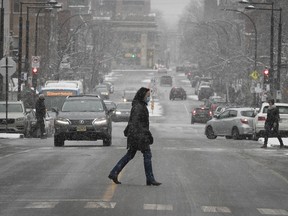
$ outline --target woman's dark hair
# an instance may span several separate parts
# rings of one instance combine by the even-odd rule
[[[268,103],[271,103],[273,106],[275,102],[274,99],[270,99],[269,98]]]
[[[149,88],[141,87],[137,92],[134,97],[133,100],[134,101],[143,101],[145,96],[148,91],[150,91],[150,90]]]

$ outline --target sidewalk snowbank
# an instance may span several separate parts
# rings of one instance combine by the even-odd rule
[[[7,133],[0,133],[0,140],[1,138],[4,139],[11,139],[24,138],[24,135],[23,134],[19,134]]]

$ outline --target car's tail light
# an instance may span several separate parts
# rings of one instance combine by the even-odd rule
[[[196,110],[193,110],[192,113],[192,115],[196,115]]]
[[[245,119],[241,118],[240,120],[242,124],[248,124],[248,119],[244,118]]]
[[[267,119],[263,116],[258,116],[258,121],[265,121]]]
[[[212,118],[213,114],[212,111],[209,111],[209,116],[211,116]]]

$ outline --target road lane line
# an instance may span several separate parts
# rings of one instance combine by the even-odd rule
[[[53,208],[60,202],[52,202],[38,201],[40,202],[36,201],[38,202],[32,202],[28,204],[25,208],[29,208],[44,209]]]
[[[155,204],[144,204],[143,207],[144,210],[150,210],[165,211],[173,211],[173,206],[171,205]]]
[[[185,109],[188,115],[190,116],[190,113],[187,108],[185,104],[184,105]]]
[[[105,201],[109,202],[110,201],[111,201],[114,195],[115,191],[117,187],[117,183],[116,185],[112,180],[110,184],[107,188],[103,196],[102,195],[102,200]],[[125,170],[121,170],[123,171],[118,175],[118,180],[120,180],[123,172]]]

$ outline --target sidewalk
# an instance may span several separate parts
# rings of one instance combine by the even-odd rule
[[[11,139],[24,138],[24,135],[23,134],[19,134],[7,133],[0,133],[0,139]]]

